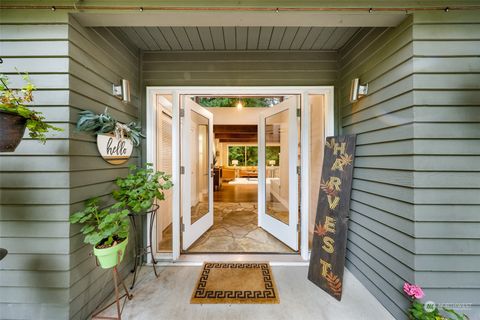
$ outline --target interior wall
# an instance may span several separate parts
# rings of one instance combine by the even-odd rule
[[[323,95],[309,95],[310,111],[310,153],[309,157],[310,165],[309,179],[310,195],[309,226],[309,248],[311,248],[311,244],[313,240],[313,234],[315,226],[315,222],[319,196],[321,178],[324,154],[325,128],[325,99]]]
[[[257,125],[259,120],[259,115],[267,109],[263,108],[247,108],[245,107],[241,109],[233,108],[210,107],[206,109],[213,114],[214,121],[214,125]]]
[[[162,105],[162,101],[166,101],[157,96],[157,125],[156,132],[157,136],[156,155],[157,163],[155,168],[159,171],[164,172],[171,176],[173,167],[172,158],[172,119],[167,106]],[[172,189],[167,190],[163,190],[165,199],[159,203],[159,208],[157,216],[157,244],[162,240],[162,231],[168,227],[172,222],[173,206]]]

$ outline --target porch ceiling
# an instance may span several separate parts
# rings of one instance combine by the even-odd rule
[[[143,50],[176,51],[192,51],[261,50],[339,50],[361,27],[306,27],[280,26],[270,27],[266,26],[258,27],[228,27],[216,26],[214,27],[107,27],[111,32],[128,42]]]

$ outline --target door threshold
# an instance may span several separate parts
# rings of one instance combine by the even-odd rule
[[[181,255],[178,260],[159,260],[157,263],[158,266],[201,266],[205,261],[212,262],[268,262],[273,266],[308,266],[309,262],[308,260],[304,260],[300,255],[284,254],[237,254],[197,254],[193,255],[185,254]]]

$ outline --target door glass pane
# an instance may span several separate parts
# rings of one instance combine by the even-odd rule
[[[265,192],[266,196],[266,213],[272,217],[286,224],[289,224],[289,163],[288,158],[289,152],[288,140],[289,132],[288,123],[289,111],[285,110],[265,119],[265,140],[266,150],[265,154],[266,174]]]
[[[208,118],[201,115],[192,110],[191,115],[190,149],[191,165],[191,225],[209,212],[209,184],[210,180],[209,149],[209,132],[208,128],[209,122]]]

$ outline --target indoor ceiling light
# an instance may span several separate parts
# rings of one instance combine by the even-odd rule
[[[241,110],[243,108],[243,104],[242,104],[241,100],[239,100],[236,105],[237,109]]]

